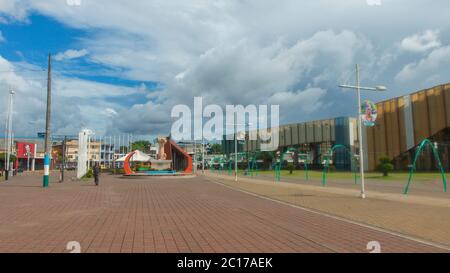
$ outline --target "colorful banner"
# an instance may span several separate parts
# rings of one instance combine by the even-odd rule
[[[376,105],[372,102],[367,100],[363,102],[361,109],[361,117],[363,124],[367,127],[371,127],[375,126],[378,114]]]

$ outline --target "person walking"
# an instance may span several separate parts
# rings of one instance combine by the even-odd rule
[[[96,186],[99,186],[99,181],[100,171],[100,167],[98,162],[96,162],[93,169],[94,177],[94,179]]]

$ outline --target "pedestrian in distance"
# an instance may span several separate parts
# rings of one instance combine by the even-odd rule
[[[100,171],[100,167],[98,162],[96,163],[95,164],[93,169],[94,179],[96,186],[99,186],[99,181]]]

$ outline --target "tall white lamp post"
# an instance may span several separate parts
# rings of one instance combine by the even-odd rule
[[[357,90],[358,104],[358,109],[357,113],[358,121],[359,152],[360,164],[361,186],[361,198],[364,199],[366,198],[365,186],[364,165],[363,147],[362,130],[361,104],[361,90],[376,91],[385,91],[388,89],[384,86],[368,87],[362,87],[360,84],[360,68],[358,64],[356,66],[356,86],[348,85],[339,85],[339,87]]]
[[[12,127],[13,121],[12,123],[13,115],[14,98],[15,92],[11,89],[9,95],[9,101],[7,119],[7,152],[5,168],[5,179],[8,180],[10,176],[10,172],[11,168],[10,160],[12,151]]]
[[[235,150],[235,182],[239,181],[238,180],[238,137],[237,126],[249,126],[253,125],[252,123],[238,124],[236,118],[237,120],[236,114],[235,117],[235,122],[233,123],[228,123],[225,125],[230,126],[234,126],[234,132],[235,138],[234,136],[235,144],[234,146]]]

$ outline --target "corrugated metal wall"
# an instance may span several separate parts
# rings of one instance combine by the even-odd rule
[[[378,112],[378,116],[377,125],[371,128],[366,128],[368,153],[369,164],[368,165],[370,171],[375,169],[380,157],[384,156],[388,156],[393,159],[401,154],[406,152],[411,148],[418,145],[421,141],[434,135],[446,128],[450,126],[450,85],[447,84],[420,91],[404,97],[396,98],[386,101],[377,104]]]

